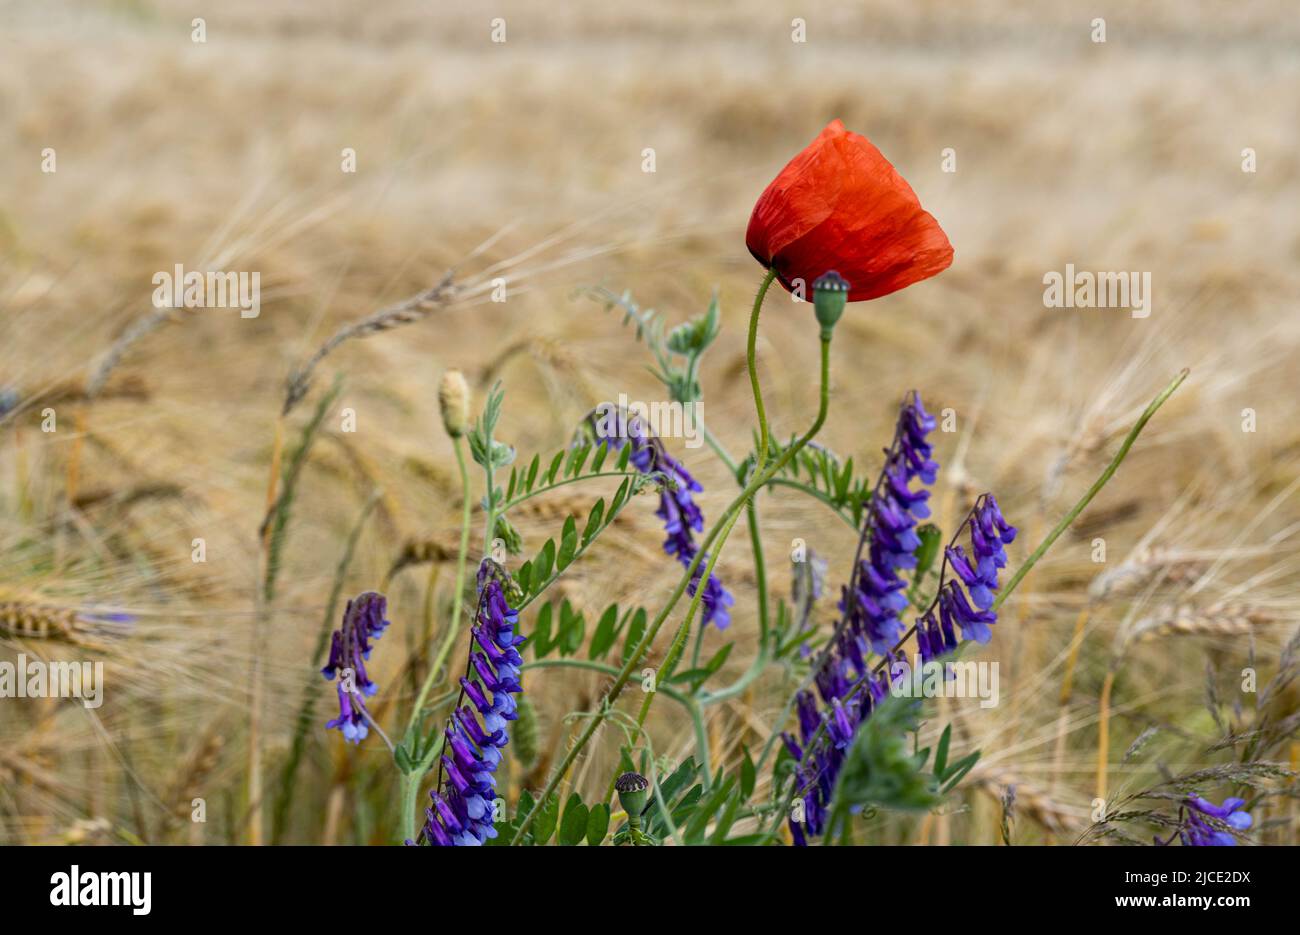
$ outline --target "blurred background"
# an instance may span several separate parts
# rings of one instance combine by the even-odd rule
[[[848,311],[836,334],[832,415],[821,441],[873,470],[906,390],[958,415],[958,431],[937,437],[939,518],[952,527],[976,493],[992,489],[1022,533],[1011,559],[1017,564],[1091,483],[1145,404],[1183,367],[1192,375],[1146,430],[1116,478],[1017,592],[983,657],[1001,664],[1001,705],[951,705],[962,747],[985,755],[945,814],[883,823],[871,839],[902,843],[996,843],[1007,787],[1017,788],[1015,843],[1143,838],[1093,813],[1171,777],[1256,760],[1296,766],[1295,654],[1300,417],[1296,367],[1300,241],[1300,25],[1286,2],[689,3],[201,2],[0,2],[0,654],[104,660],[106,703],[94,711],[66,701],[0,700],[0,841],[392,843],[397,829],[391,761],[375,738],[357,750],[320,728],[335,701],[311,664],[338,567],[368,498],[379,493],[342,578],[344,594],[386,587],[394,627],[374,659],[380,720],[399,732],[450,591],[460,495],[435,396],[444,369],[465,370],[479,404],[497,379],[507,392],[500,435],[527,457],[565,445],[581,417],[602,400],[664,398],[631,331],[583,290],[607,287],[677,322],[703,311],[716,290],[725,325],[702,372],[705,420],[734,454],[749,450],[753,420],[744,364],[744,323],[761,271],[743,245],[751,205],[773,175],[834,117],[872,140],[908,180],[955,245],[954,266],[936,279]],[[677,579],[648,501],[562,582],[566,597],[596,614],[611,599],[653,605]],[[770,295],[758,354],[777,435],[799,431],[816,409],[816,345],[810,307]],[[802,537],[830,563],[818,624],[830,629],[856,535],[816,503],[777,492],[761,503],[778,598],[790,590],[781,557]],[[598,673],[535,673],[528,687],[540,720],[537,758],[511,768],[509,789],[536,788],[566,741],[568,712],[589,708],[604,685]],[[708,715],[715,764],[731,765],[769,736],[794,684],[780,667]],[[262,312],[155,310],[153,274],[174,268],[260,271]],[[308,398],[282,417],[286,378],[339,328],[439,283],[450,268],[461,289],[413,324],[342,344],[318,365]],[[1110,309],[1045,309],[1042,277],[1066,267],[1152,273],[1151,317]],[[336,377],[341,388],[302,467],[275,588],[268,595],[261,535],[270,478]],[[706,651],[736,639],[728,670],[742,671],[753,654],[754,582],[739,529],[718,568],[737,600],[730,632],[706,636]],[[1280,778],[1260,789],[1256,841],[1294,843],[1294,787]],[[706,451],[676,446],[715,513],[733,496],[727,470]],[[531,548],[590,500],[559,498],[517,519]],[[618,764],[612,733],[582,761],[577,788],[600,789]],[[673,759],[691,752],[690,726],[656,707],[656,750]],[[129,614],[130,636],[95,640],[90,610]],[[314,692],[313,728],[294,751],[295,721]],[[1240,780],[1225,773],[1207,789],[1217,801]],[[1251,751],[1219,739],[1244,732],[1260,740]],[[492,278],[506,278],[507,302],[491,302]],[[285,789],[275,783],[292,757],[301,762]],[[207,801],[207,823],[190,821],[194,798]]]

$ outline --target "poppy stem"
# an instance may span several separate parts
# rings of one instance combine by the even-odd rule
[[[758,325],[762,305],[766,294],[776,276],[774,269],[769,268],[757,292],[752,311],[749,325],[747,349],[747,366],[751,384],[760,431],[760,442],[755,465],[755,473],[761,472],[766,463],[770,441],[770,433],[756,368],[756,346]]]

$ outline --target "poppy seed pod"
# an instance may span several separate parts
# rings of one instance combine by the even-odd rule
[[[618,777],[615,781],[615,789],[619,797],[620,804],[629,817],[629,821],[635,827],[639,822],[639,817],[644,810],[648,796],[649,782],[643,775],[633,772],[626,772]]]
[[[814,308],[817,319],[821,327],[823,337],[829,338],[834,327],[844,311],[850,287],[850,283],[832,269],[822,275],[813,283],[814,297]]]
[[[463,374],[458,370],[449,370],[443,376],[439,386],[438,394],[442,420],[446,431],[453,438],[459,438],[464,434],[468,421],[468,405],[469,389]]]

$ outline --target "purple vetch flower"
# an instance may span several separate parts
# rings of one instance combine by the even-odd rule
[[[370,656],[373,641],[377,640],[390,623],[385,617],[387,598],[376,592],[365,592],[348,602],[340,628],[332,633],[328,663],[320,670],[325,678],[331,680],[340,677],[337,690],[340,715],[326,724],[327,729],[338,728],[346,740],[359,744],[369,733],[369,717],[364,698],[376,694],[377,687],[368,676],[365,665]]]
[[[1205,819],[1205,815],[1214,818],[1237,831],[1245,831],[1253,825],[1253,817],[1242,809],[1245,803],[1244,799],[1232,797],[1225,799],[1222,806],[1217,806],[1205,799],[1191,794],[1187,800],[1187,820],[1178,835],[1185,846],[1235,846],[1237,842],[1234,835],[1213,825]]]
[[[913,391],[903,403],[896,424],[893,442],[886,452],[885,463],[869,503],[863,533],[867,554],[859,560],[850,584],[843,589],[840,610],[843,615],[836,636],[819,661],[814,680],[822,707],[808,691],[796,696],[801,736],[782,735],[787,750],[798,763],[796,778],[802,793],[802,822],[790,820],[792,839],[799,847],[825,830],[827,812],[841,767],[858,728],[888,693],[888,679],[875,675],[869,654],[888,655],[904,634],[901,613],[907,608],[906,583],[899,572],[916,567],[915,550],[922,544],[916,530],[917,521],[929,516],[927,484],[934,483],[938,469],[927,436],[937,425]],[[939,646],[945,645],[941,623],[933,624]],[[922,486],[914,490],[911,484],[918,479]],[[924,630],[928,642],[932,630]]]
[[[938,602],[941,625],[949,630],[955,624],[964,638],[986,644],[991,638],[990,626],[998,619],[992,608],[999,585],[998,572],[1008,564],[1004,546],[1014,541],[1018,530],[1005,520],[993,495],[987,494],[980,497],[963,527],[970,529],[971,555],[959,544],[949,545],[945,551],[947,564],[957,576],[941,589]]]
[[[911,490],[911,482],[919,478],[924,485],[934,482],[939,465],[931,458],[932,448],[925,437],[935,426],[935,419],[926,412],[917,393],[911,393],[899,411],[893,443],[887,452],[885,465],[868,507],[865,532],[869,539],[866,556],[860,560],[850,586],[844,586],[840,607],[850,632],[866,641],[873,652],[884,655],[898,642],[905,629],[900,614],[908,605],[901,570],[916,567],[915,551],[921,542],[915,530],[917,520],[929,517],[928,489]]]
[[[668,453],[661,440],[650,432],[640,417],[607,407],[604,415],[592,421],[597,442],[605,441],[611,450],[621,449],[625,442],[631,445],[630,463],[643,474],[656,474],[665,479],[660,491],[660,503],[655,515],[663,521],[666,536],[663,546],[666,553],[676,558],[682,566],[689,567],[699,551],[694,535],[703,531],[704,517],[692,495],[702,491],[702,487],[682,464]],[[730,623],[729,608],[734,605],[734,599],[715,574],[710,574],[701,601],[703,622],[724,630]],[[707,553],[702,556],[688,588],[689,596],[694,597],[709,558]]]
[[[473,677],[461,678],[462,698],[470,703],[458,705],[444,731],[445,742],[438,785],[431,793],[432,806],[426,810],[426,822],[420,835],[424,842],[436,846],[477,846],[498,835],[494,827],[495,772],[508,741],[508,722],[517,719],[516,697],[522,690],[520,673],[523,662],[517,648],[526,639],[516,633],[519,611],[510,607],[501,581],[487,561],[478,570],[479,602],[470,650],[469,669]]]

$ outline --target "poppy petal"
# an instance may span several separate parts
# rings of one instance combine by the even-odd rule
[[[813,281],[829,269],[836,269],[850,284],[848,301],[862,301],[886,295],[939,273],[951,265],[954,250],[936,220],[923,209],[910,186],[871,142],[834,121],[783,169],[757,200],[746,235],[747,246],[758,261],[775,271],[781,284],[792,292],[800,282],[806,295]]]

